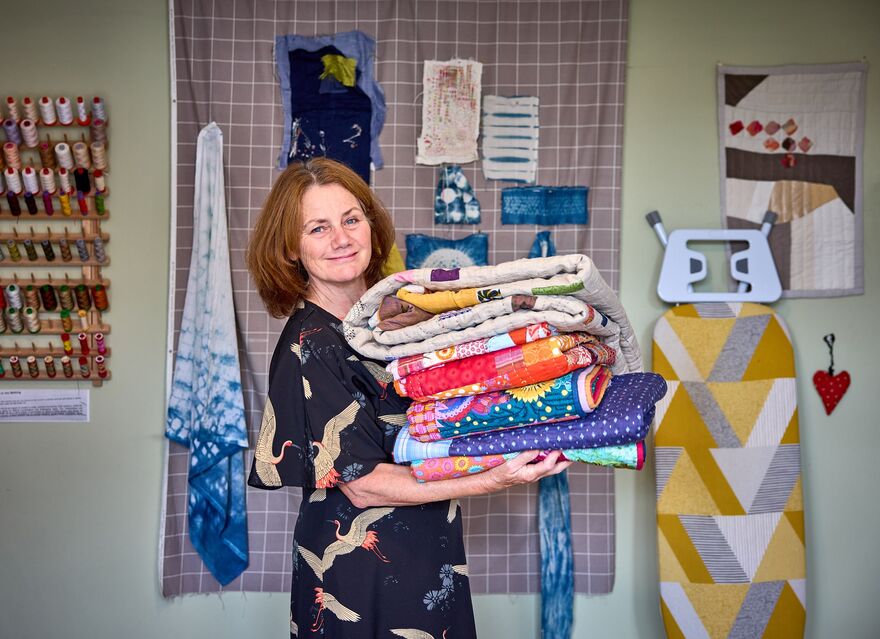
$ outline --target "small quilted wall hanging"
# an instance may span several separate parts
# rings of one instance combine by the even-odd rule
[[[470,266],[483,266],[488,265],[488,234],[477,233],[458,240],[438,238],[420,234],[411,234],[406,236],[406,269],[422,268],[443,269],[452,269]]]
[[[422,131],[417,141],[416,163],[430,165],[446,163],[468,163],[478,159],[477,142],[479,131],[482,64],[478,61],[453,59],[449,61],[426,60],[424,64],[423,87]]]
[[[533,184],[536,180],[539,127],[538,121],[539,101],[538,97],[508,97],[488,95],[483,98],[482,113],[482,137],[483,171],[486,179]]]
[[[457,165],[448,165],[442,168],[436,191],[434,208],[435,214],[434,220],[435,224],[479,224],[481,220],[480,203],[473,193],[473,189],[462,171],[461,167]]]
[[[718,67],[718,89],[722,183],[722,224],[731,229],[758,229],[767,210],[779,216],[768,238],[785,297],[822,297],[862,294],[864,289],[863,249],[862,164],[864,137],[866,64],[852,64],[769,67]]]

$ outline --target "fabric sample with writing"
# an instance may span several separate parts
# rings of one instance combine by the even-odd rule
[[[722,224],[731,229],[760,229],[766,210],[779,216],[768,238],[785,297],[822,297],[863,294],[864,288],[863,194],[862,181],[867,66],[862,63],[819,65],[796,65],[776,67],[718,67],[719,129],[722,177]]]
[[[453,59],[448,61],[426,60],[424,64],[423,85],[422,131],[417,141],[416,163],[431,165],[447,163],[468,163],[478,159],[477,142],[479,131],[482,63],[472,60]]]
[[[223,170],[223,136],[219,127],[212,122],[200,132],[197,140],[193,214],[194,235],[189,275],[166,423],[166,437],[189,448],[188,491],[188,525],[192,543],[212,575],[224,586],[232,581],[249,565],[243,455],[248,446],[233,305]]]
[[[435,195],[434,210],[435,214],[434,219],[435,224],[479,224],[481,220],[481,213],[479,200],[474,196],[472,188],[459,165],[447,165],[442,168]]]
[[[539,99],[535,97],[509,97],[488,95],[483,98],[482,111],[482,131],[483,171],[486,179],[519,182],[533,184],[536,179],[538,152],[539,122]]]
[[[535,224],[545,226],[563,224],[588,224],[588,188],[579,186],[561,187],[536,186],[534,187],[511,187],[502,190],[502,210],[501,214],[502,224]]]
[[[423,268],[436,268],[451,269],[472,266],[484,266],[488,264],[488,234],[477,233],[458,240],[454,240],[434,237],[421,234],[410,234],[406,236],[406,269]]]

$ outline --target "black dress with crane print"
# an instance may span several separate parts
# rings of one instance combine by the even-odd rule
[[[291,637],[461,639],[476,637],[463,538],[461,515],[457,500],[403,507],[355,508],[337,485],[369,474],[378,463],[393,463],[391,451],[398,431],[405,426],[405,412],[409,402],[396,394],[382,363],[362,358],[344,340],[339,319],[307,301],[289,318],[274,352],[269,372],[269,391],[249,479],[250,486],[266,489],[301,486],[303,496],[294,532],[290,623]]]

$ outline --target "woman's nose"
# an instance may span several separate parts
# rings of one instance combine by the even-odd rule
[[[350,245],[350,239],[347,232],[342,226],[331,226],[331,242],[334,247],[340,247]]]

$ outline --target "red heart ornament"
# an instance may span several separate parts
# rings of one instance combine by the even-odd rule
[[[825,370],[820,370],[815,372],[813,379],[814,385],[824,405],[827,415],[830,415],[842,398],[848,389],[851,381],[848,371],[842,371],[834,375]]]

